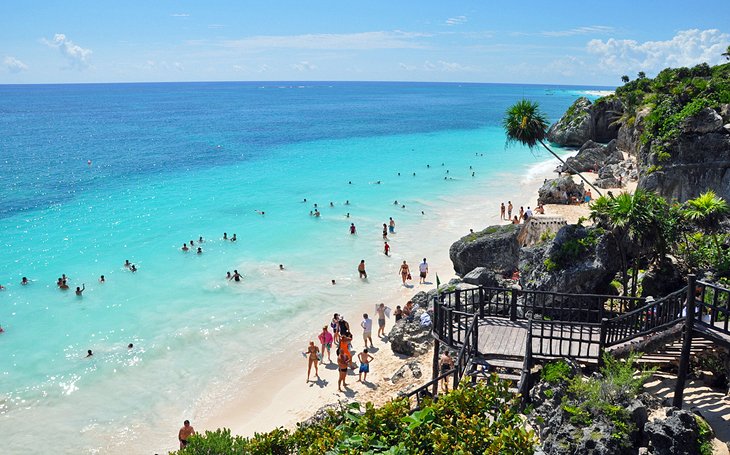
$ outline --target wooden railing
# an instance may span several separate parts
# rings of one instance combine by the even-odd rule
[[[687,292],[687,286],[656,301],[651,301],[632,311],[604,321],[605,339],[605,346],[609,347],[632,340],[632,339],[665,329],[683,320],[683,314]]]
[[[423,402],[427,399],[432,401],[437,399],[438,384],[443,380],[449,381],[449,378],[457,374],[457,369],[451,369],[451,370],[444,372],[432,380],[405,394],[403,396],[408,399],[409,407],[411,411],[420,410]],[[413,400],[415,400],[415,406],[413,406]]]
[[[514,321],[522,319],[540,319],[598,323],[604,318],[611,318],[641,306],[644,302],[643,298],[602,295],[557,293],[545,291],[482,287],[473,288],[442,293],[438,298],[439,306],[470,314],[477,314],[480,318],[489,317],[507,317]]]
[[[461,379],[465,374],[471,363],[472,358],[478,352],[478,315],[472,315],[467,329],[464,334],[464,339],[458,354],[455,365],[456,373],[453,380],[453,387],[457,388]]]
[[[722,333],[730,335],[730,290],[721,286],[697,280],[695,300],[697,306],[696,323]]]

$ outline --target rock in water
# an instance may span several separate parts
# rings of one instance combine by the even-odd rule
[[[473,233],[463,237],[452,245],[449,252],[456,273],[461,276],[466,274],[478,267],[483,267],[495,273],[503,274],[510,274],[517,268],[520,247],[517,241],[517,236],[521,228],[521,225],[503,225],[501,226],[490,226],[482,231]]]

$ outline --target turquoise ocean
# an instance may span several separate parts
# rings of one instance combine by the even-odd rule
[[[553,122],[577,97],[602,87],[477,84],[381,83],[273,83],[269,82],[0,86],[0,285],[0,298],[0,424],[3,453],[150,453],[170,447],[159,439],[172,439],[185,416],[208,410],[237,392],[229,387],[268,358],[290,355],[289,343],[320,327],[324,316],[372,293],[394,266],[381,263],[381,225],[393,215],[400,229],[418,225],[423,238],[453,198],[473,190],[476,182],[507,189],[515,178],[545,158],[520,147],[506,148],[500,121],[507,106],[524,97],[538,102]],[[368,260],[370,289],[363,288],[354,269],[361,258]],[[194,240],[204,253],[181,252],[181,244]],[[245,277],[239,284],[225,279],[225,273],[236,269]],[[59,291],[55,280],[67,274],[71,290]],[[126,259],[139,268],[134,274],[122,265]],[[238,236],[236,243],[221,239],[224,232]],[[357,225],[357,236],[347,234],[351,221]],[[321,217],[309,216],[316,202]],[[72,289],[85,285],[81,298]]]

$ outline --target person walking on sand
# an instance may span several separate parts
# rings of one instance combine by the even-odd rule
[[[367,382],[367,375],[369,371],[369,364],[374,358],[368,353],[368,349],[366,348],[357,356],[360,362],[359,373],[359,377],[358,382]]]
[[[333,341],[336,346],[339,342],[339,317],[338,313],[334,313],[330,326],[332,328],[333,332]]]
[[[351,359],[350,358],[345,351],[338,349],[338,362],[337,360],[339,377],[338,382],[338,389],[341,393],[346,391],[341,388],[347,388],[346,380],[346,376],[348,371],[348,366]]]
[[[389,219],[389,231],[392,235],[395,231],[395,222],[391,216]]]
[[[322,346],[321,351],[322,355],[321,356],[321,363],[325,363],[323,361],[325,350],[328,356],[328,360],[331,364],[331,348],[333,341],[333,335],[328,330],[328,326],[323,326],[322,331],[319,335],[318,338]]]
[[[363,321],[361,322],[361,326],[363,329],[363,339],[366,348],[368,341],[370,342],[370,348],[374,347],[371,334],[372,330],[373,321],[369,318],[368,314],[364,313],[363,316]]]
[[[314,365],[315,371],[315,375],[319,380],[318,369],[318,362],[319,360],[318,355],[320,351],[318,347],[314,343],[314,341],[310,341],[307,350],[306,354],[308,359],[308,367],[307,378],[306,383],[310,382],[309,381],[312,366]]]
[[[367,274],[365,268],[365,262],[363,258],[358,266],[358,270],[359,276],[361,279],[367,279]]]
[[[508,201],[507,211],[508,215],[507,217],[508,219],[512,219],[512,214],[513,206],[511,202],[512,201]]]
[[[409,266],[408,265],[406,261],[404,260],[399,270],[400,275],[401,275],[403,287],[404,286],[406,285],[406,280],[410,278]]]
[[[419,265],[419,274],[420,276],[419,280],[419,284],[425,284],[426,282],[426,278],[429,270],[428,265],[427,261],[426,263],[426,258],[423,258],[423,262]]]
[[[188,445],[189,441],[188,440],[191,436],[195,434],[195,430],[190,424],[189,420],[185,420],[183,427],[179,431],[178,437],[180,444],[180,449],[184,449]]]
[[[384,337],[386,310],[384,303],[380,303],[376,308],[376,312],[378,317],[378,330],[377,337]]]
[[[384,243],[384,254],[387,256],[389,256],[390,247],[387,241],[385,242]]]
[[[504,220],[505,218],[505,212],[506,208],[504,203],[502,201],[500,209],[500,220]]]
[[[443,374],[454,369],[454,362],[449,353],[445,351],[440,357],[439,361],[440,367],[440,373]],[[442,388],[445,392],[449,392],[449,376],[443,378],[442,384]]]

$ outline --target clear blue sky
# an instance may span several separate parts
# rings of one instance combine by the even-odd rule
[[[695,6],[686,1],[623,1],[602,2],[570,1],[408,1],[388,0],[346,1],[288,0],[252,1],[180,0],[66,1],[6,0],[0,6],[0,83],[262,80],[344,80],[504,82],[618,85],[621,75],[644,71],[650,76],[666,66],[688,66],[703,62],[717,64],[730,41],[730,2],[707,0]]]

